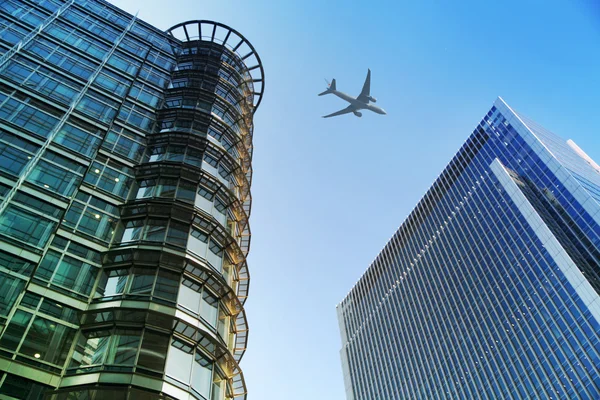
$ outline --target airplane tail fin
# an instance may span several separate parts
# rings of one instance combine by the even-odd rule
[[[333,78],[327,89],[323,92],[318,95],[320,96],[325,95],[331,93],[336,90],[336,80],[334,79]]]

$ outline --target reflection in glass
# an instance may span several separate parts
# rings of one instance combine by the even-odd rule
[[[137,364],[138,366],[154,370],[160,371],[164,368],[169,341],[169,337],[165,335],[160,334],[149,331],[145,331],[140,353]]]
[[[212,373],[212,362],[205,357],[199,353],[195,353],[195,361],[193,365],[193,370],[191,386],[196,391],[206,398],[210,398],[211,387]]]
[[[108,358],[107,363],[113,364],[130,365],[135,365],[135,361],[140,340],[140,331],[118,330],[114,339],[114,352],[113,356]]]
[[[69,352],[76,330],[38,316],[34,320],[20,349],[19,352],[26,355],[61,366],[63,365]]]
[[[169,349],[166,366],[166,374],[171,377],[176,379],[184,383],[189,384],[193,357],[193,351],[192,347],[178,340],[173,340]]]

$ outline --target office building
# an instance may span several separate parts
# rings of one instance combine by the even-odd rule
[[[598,399],[600,394],[600,167],[571,140],[565,141],[529,119],[513,111],[501,98],[494,105],[337,309],[342,339],[341,355],[347,398],[354,400],[415,399]]]
[[[0,289],[0,397],[23,399],[246,399],[246,385],[239,364],[247,346],[248,328],[244,308],[250,282],[246,258],[249,250],[251,197],[253,114],[260,103],[264,88],[263,68],[255,49],[239,32],[220,23],[202,20],[188,21],[162,31],[102,0],[5,0],[0,3]]]

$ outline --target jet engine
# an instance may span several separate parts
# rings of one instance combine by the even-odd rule
[[[354,115],[358,117],[362,117],[362,113],[358,111],[353,111]]]
[[[368,98],[371,102],[376,103],[377,99],[373,97],[369,96]]]

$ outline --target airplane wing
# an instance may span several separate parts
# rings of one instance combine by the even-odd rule
[[[370,94],[370,83],[371,73],[370,68],[369,70],[361,92],[357,99],[358,100],[362,102],[368,103]]]
[[[324,116],[323,117],[323,118],[327,118],[345,114],[349,113],[354,111],[354,107],[351,105],[346,108],[328,115]]]

